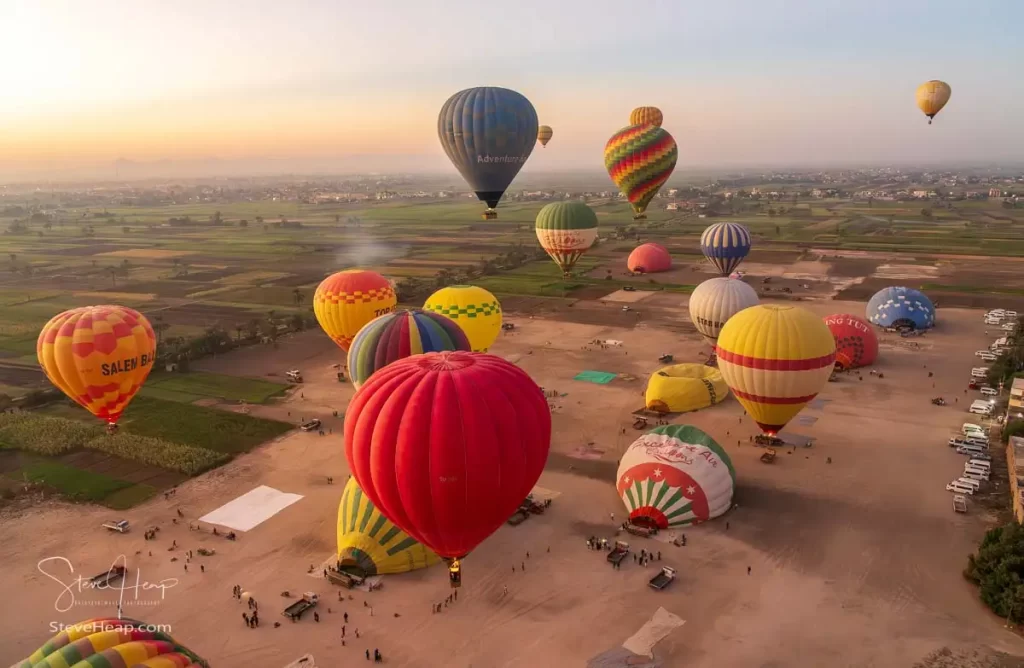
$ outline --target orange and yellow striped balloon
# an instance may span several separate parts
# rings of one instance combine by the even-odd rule
[[[55,386],[94,415],[114,425],[152,370],[156,349],[156,337],[148,320],[134,309],[113,305],[102,305],[71,309],[52,318],[42,329],[37,340],[37,358],[46,375]]]
[[[649,106],[643,106],[633,109],[630,114],[629,125],[652,125],[659,128],[663,122],[663,113],[657,107]]]
[[[932,124],[932,119],[940,112],[950,99],[951,93],[951,87],[945,82],[938,80],[930,80],[920,85],[917,89],[915,95],[916,103],[919,108],[929,119],[929,124]]]
[[[835,339],[821,318],[802,308],[784,305],[758,305],[747,308],[732,316],[721,329],[716,346],[719,368],[726,383],[743,406],[765,433],[775,435],[812,400],[827,382],[832,372],[836,356]]]
[[[323,330],[346,352],[355,336],[362,327],[377,317],[394,311],[397,306],[396,294],[390,281],[380,274],[371,270],[352,269],[335,273],[321,282],[314,294],[314,313]]]

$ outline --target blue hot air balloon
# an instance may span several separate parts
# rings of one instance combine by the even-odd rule
[[[538,115],[528,99],[516,91],[497,87],[476,87],[457,92],[444,103],[438,118],[438,135],[445,152],[479,199],[488,205],[486,218],[496,218],[494,209],[508,187],[530,155],[537,141],[538,129]]]
[[[717,267],[721,275],[728,276],[743,260],[749,253],[751,246],[751,238],[749,230],[741,224],[728,222],[712,224],[702,234],[700,242],[700,248],[705,257]]]

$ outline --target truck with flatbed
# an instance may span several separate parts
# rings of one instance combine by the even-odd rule
[[[89,583],[93,588],[100,588],[107,587],[125,576],[127,572],[127,568],[122,565],[115,565],[109,569],[90,578]]]
[[[620,565],[622,561],[624,561],[628,555],[630,550],[629,544],[623,541],[615,541],[614,547],[607,556],[608,561],[616,566]]]
[[[653,577],[649,582],[649,586],[657,590],[665,589],[676,577],[676,569],[669,567],[663,567],[660,572]]]
[[[283,611],[283,615],[295,621],[300,620],[303,614],[317,605],[319,600],[318,595],[312,592],[306,592],[300,599],[290,605]]]

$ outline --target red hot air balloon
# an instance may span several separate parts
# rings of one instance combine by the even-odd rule
[[[868,321],[855,315],[847,314],[835,314],[824,317],[824,322],[832,333],[836,343],[836,360],[835,364],[837,368],[848,369],[871,365],[876,361],[879,350],[879,343],[873,327]]]
[[[627,267],[629,271],[636,273],[653,273],[667,271],[672,268],[672,259],[667,249],[656,243],[645,243],[633,250],[627,260]]]
[[[353,397],[345,417],[345,449],[351,472],[372,503],[394,524],[449,562],[453,586],[459,586],[458,562],[506,521],[535,485],[547,460],[551,435],[550,411],[542,391],[523,370],[499,357],[481,353],[456,351],[417,355],[394,362],[373,374]]]

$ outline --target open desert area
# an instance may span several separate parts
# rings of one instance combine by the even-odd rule
[[[707,346],[688,325],[685,293],[635,291],[576,301],[521,297],[506,300],[506,321],[516,324],[490,350],[525,369],[549,394],[554,426],[551,455],[539,486],[553,506],[519,526],[504,526],[465,560],[459,599],[435,614],[430,609],[451,594],[443,566],[383,578],[381,590],[341,590],[321,577],[322,565],[334,556],[339,497],[348,474],[340,435],[344,410],[354,390],[334,377],[342,354],[318,331],[284,337],[272,355],[259,345],[203,361],[196,370],[269,379],[292,367],[302,369],[306,379],[280,402],[251,406],[252,414],[293,423],[312,416],[324,420],[325,436],[294,430],[123,514],[138,529],[124,535],[101,530],[111,510],[54,502],[7,512],[0,524],[0,585],[7,602],[0,610],[0,658],[12,660],[30,653],[57,623],[116,614],[119,594],[125,616],[165,623],[215,666],[279,667],[309,652],[320,666],[362,665],[365,650],[379,648],[386,664],[411,667],[626,666],[777,668],[793,666],[1019,666],[1024,642],[986,609],[961,572],[983,533],[1005,513],[1006,475],[994,475],[990,498],[973,497],[968,515],[953,514],[945,484],[962,460],[945,443],[967,418],[965,386],[974,350],[988,345],[979,310],[940,307],[937,329],[910,341],[884,333],[876,371],[841,375],[784,432],[813,439],[811,447],[785,448],[772,466],[763,465],[751,440],[757,430],[735,399],[670,420],[703,428],[725,447],[737,470],[736,506],[721,518],[686,530],[687,546],[670,545],[675,530],[648,540],[627,535],[632,548],[661,554],[646,569],[628,559],[618,571],[585,544],[589,536],[612,539],[626,511],[613,486],[617,460],[635,437],[632,412],[642,407],[645,381],[665,352],[679,361],[703,361]],[[233,542],[186,525],[261,484],[303,497]],[[66,583],[107,567],[123,554],[131,572],[126,584],[164,583],[144,591],[74,591],[74,599],[37,567],[41,559],[66,556],[73,568],[50,561],[44,568]],[[620,647],[662,608],[678,618],[647,658]],[[306,590],[320,594],[319,624],[308,616],[293,625],[279,612]],[[240,619],[245,607],[230,594],[236,583],[258,599],[262,625],[251,630]],[[815,313],[864,312],[864,302],[802,300]],[[670,588],[655,592],[646,582],[662,564],[675,567],[680,575]],[[572,379],[584,369],[618,374],[605,386]],[[215,548],[212,556],[183,561],[187,550]],[[633,650],[657,640],[642,632],[628,644]],[[155,541],[143,541],[142,528],[160,526]],[[949,398],[947,407],[932,406],[930,396]],[[597,346],[593,341],[622,341],[621,345]]]

